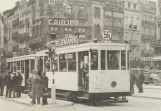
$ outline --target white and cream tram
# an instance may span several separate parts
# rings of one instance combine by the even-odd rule
[[[26,59],[19,59],[22,57],[17,57],[17,59],[13,58],[7,60],[7,64],[10,66],[12,70],[15,70],[12,64],[17,63],[17,70],[20,69],[22,74],[24,74],[24,77],[28,78],[31,71],[39,66],[40,71],[46,71],[49,78],[49,85],[55,83],[57,94],[57,96],[64,96],[73,100],[77,98],[81,99],[100,100],[106,100],[112,98],[116,98],[126,96],[131,96],[130,89],[130,83],[129,60],[129,45],[122,43],[100,42],[98,43],[90,42],[88,43],[73,45],[62,46],[56,48],[55,69],[54,74],[51,73],[51,61],[45,53],[48,50],[40,51],[35,54],[26,56]],[[88,74],[88,89],[85,89],[85,79],[82,73],[82,68],[83,64],[87,64],[89,73]],[[24,66],[20,63],[24,62]],[[20,68],[19,68],[19,64],[20,64]],[[54,78],[54,83],[53,81]]]

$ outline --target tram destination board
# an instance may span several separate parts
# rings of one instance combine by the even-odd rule
[[[87,40],[83,38],[78,38],[80,37],[72,36],[74,37],[69,37],[61,39],[56,40],[55,44],[57,48],[58,47],[63,47],[64,46],[77,44],[87,42]]]

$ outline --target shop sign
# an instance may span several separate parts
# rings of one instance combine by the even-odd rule
[[[49,19],[48,21],[48,25],[52,25],[63,26],[87,26],[87,22],[80,21],[76,20],[64,19]]]

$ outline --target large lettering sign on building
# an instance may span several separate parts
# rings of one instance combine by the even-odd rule
[[[81,21],[69,19],[60,19],[56,18],[58,19],[49,19],[48,21],[48,25],[62,26],[87,26],[88,25],[86,21]]]
[[[67,0],[49,0],[49,5],[53,6],[52,7],[52,11],[56,13],[64,13],[68,7],[69,5]]]

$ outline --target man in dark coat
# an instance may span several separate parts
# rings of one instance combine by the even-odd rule
[[[3,70],[0,75],[0,96],[3,96],[4,88],[5,83],[4,82],[4,75]]]
[[[13,97],[14,99],[16,96],[17,90],[16,90],[18,85],[18,81],[16,80],[18,80],[16,74],[16,72],[14,72],[12,78],[11,76],[12,80],[12,85]]]
[[[130,90],[133,95],[134,93],[134,85],[136,81],[136,76],[131,70],[130,75]]]
[[[11,98],[12,85],[11,74],[13,72],[8,72],[8,73],[5,77],[4,79],[6,87],[6,95],[5,95],[7,99],[8,97]]]
[[[41,86],[42,90],[42,94],[46,93],[48,90],[48,77],[47,77],[45,72],[43,72],[42,75],[42,82]],[[43,105],[47,105],[48,104],[47,99],[47,97],[43,96],[42,97],[42,103]]]
[[[143,73],[142,71],[139,75],[137,82],[137,86],[138,86],[139,93],[143,93],[143,89],[142,84],[144,83],[145,77],[143,74]]]
[[[21,87],[23,79],[22,74],[21,76],[20,71],[18,71],[16,77],[17,75],[17,83],[18,81],[17,86],[16,92],[17,90],[17,96],[18,98],[21,97]]]

